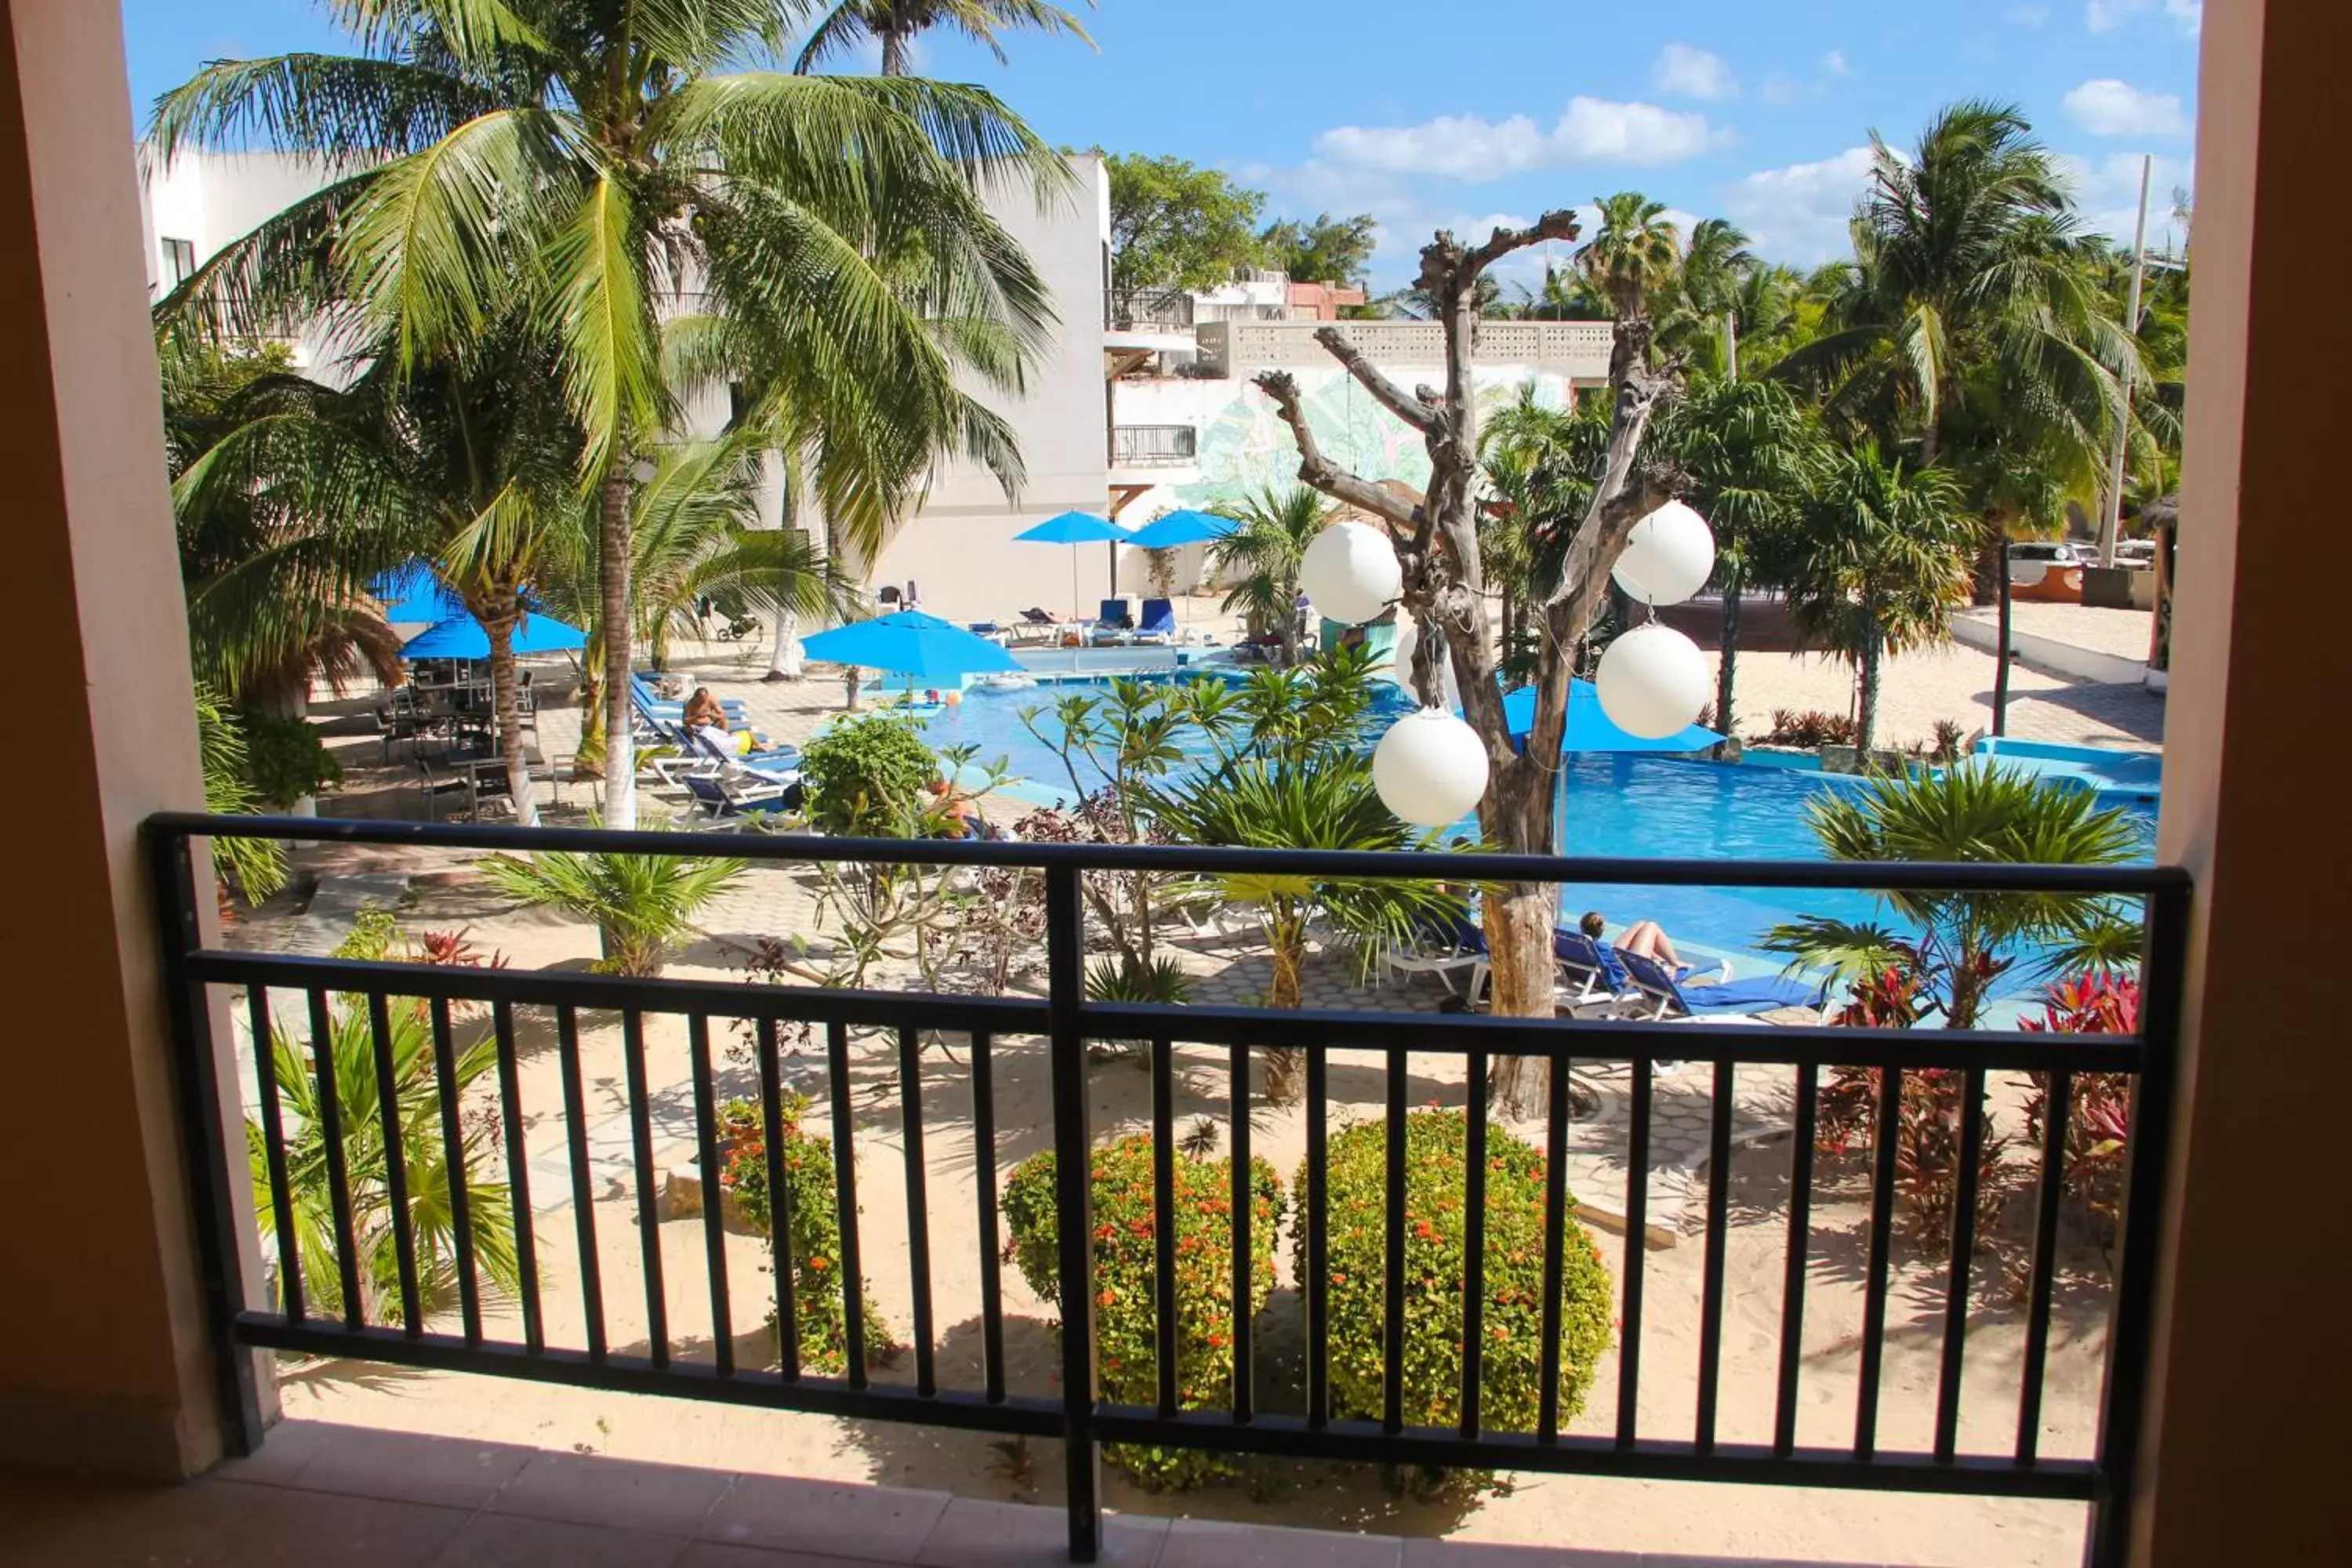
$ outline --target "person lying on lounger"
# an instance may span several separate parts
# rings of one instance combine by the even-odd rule
[[[1655,921],[1645,920],[1634,921],[1613,945],[1614,949],[1654,959],[1679,976],[1692,966],[1681,960],[1670,939]],[[1615,952],[1602,938],[1607,925],[1601,914],[1596,910],[1583,914],[1579,928],[1591,940],[1602,961],[1607,982],[1613,987],[1621,990],[1630,982],[1615,960]]]

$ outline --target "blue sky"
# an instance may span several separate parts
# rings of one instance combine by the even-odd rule
[[[2190,183],[2199,0],[1706,0],[1613,7],[1592,0],[1450,0],[1448,36],[1430,36],[1427,0],[1354,0],[1343,6],[1271,0],[1103,0],[1087,18],[1100,53],[1069,39],[1015,36],[1009,68],[956,39],[926,42],[919,64],[930,75],[987,83],[1056,143],[1186,156],[1267,190],[1276,214],[1373,212],[1383,226],[1376,281],[1398,282],[1432,228],[1471,229],[1637,187],[1686,214],[1733,217],[1769,258],[1804,266],[1839,254],[1871,127],[1905,145],[1938,104],[1964,96],[2017,101],[2064,161],[2093,223],[2128,240],[2141,153],[2156,154],[2154,226],[2161,241],[2170,191]],[[337,35],[309,0],[124,0],[133,101],[142,106],[206,58],[337,47]]]

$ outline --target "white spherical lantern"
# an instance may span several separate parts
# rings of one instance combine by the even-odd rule
[[[1617,585],[1635,600],[1656,606],[1685,603],[1705,587],[1716,563],[1716,545],[1710,528],[1698,513],[1679,500],[1672,500],[1638,521],[1612,573]]]
[[[1630,630],[1616,638],[1604,653],[1595,678],[1600,705],[1612,722],[1629,734],[1644,739],[1664,739],[1695,722],[1708,699],[1711,678],[1706,656],[1686,636],[1654,622]]]
[[[1445,709],[1425,708],[1394,723],[1380,742],[1373,756],[1373,780],[1381,799],[1401,820],[1422,826],[1441,827],[1455,824],[1475,808],[1486,790],[1489,765],[1486,746],[1474,728]]]
[[[1304,553],[1299,571],[1298,583],[1320,615],[1343,625],[1359,625],[1377,618],[1402,593],[1402,567],[1391,541],[1381,530],[1358,521],[1335,523],[1319,533]]]

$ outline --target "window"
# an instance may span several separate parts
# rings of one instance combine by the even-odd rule
[[[197,269],[194,243],[184,239],[166,237],[161,241],[169,287],[175,287],[188,279]]]

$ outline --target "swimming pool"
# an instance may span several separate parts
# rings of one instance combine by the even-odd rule
[[[1808,807],[1826,792],[1858,790],[1861,781],[1843,775],[1644,755],[1587,753],[1568,759],[1559,813],[1564,855],[1713,860],[1823,858],[1808,823]],[[1760,933],[1773,925],[1809,916],[1886,922],[1889,915],[1876,897],[1860,890],[1797,890],[1612,884],[1569,886],[1562,890],[1563,918],[1598,909],[1613,932],[1636,919],[1656,920],[1683,949],[1732,960],[1739,974],[1776,972],[1782,961],[1759,951]],[[1059,755],[1026,730],[1019,715],[1081,688],[1063,681],[1013,691],[975,689],[958,708],[940,710],[928,722],[933,745],[976,744],[982,762],[1003,757],[1021,782],[1007,792],[1038,805],[1057,805],[1072,792]],[[2152,858],[2155,816],[2152,804],[2127,808],[2144,828],[2145,858]],[[1383,687],[1381,706],[1401,714],[1412,706],[1401,689]],[[2014,990],[2032,990],[2033,977],[2021,975]],[[1099,780],[1084,770],[1080,779],[1091,789]],[[1049,711],[1038,722],[1055,734]]]

